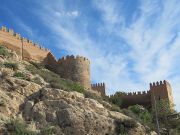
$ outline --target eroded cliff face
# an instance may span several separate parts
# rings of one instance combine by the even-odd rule
[[[102,104],[95,100],[89,98],[85,98],[83,94],[76,92],[70,92],[59,89],[55,89],[50,87],[48,83],[44,81],[42,77],[37,75],[31,74],[31,71],[26,70],[25,65],[29,65],[31,63],[23,62],[19,62],[17,58],[12,61],[19,64],[18,68],[15,71],[6,67],[0,66],[0,134],[14,131],[8,131],[6,124],[10,119],[20,119],[24,120],[27,124],[29,128],[37,134],[42,134],[41,130],[45,128],[53,127],[53,134],[58,135],[119,135],[123,130],[121,126],[125,127],[127,130],[127,134],[132,135],[140,135],[153,134],[151,133],[147,133],[145,127],[136,121],[129,117],[121,113],[109,110],[106,106],[112,106],[108,103],[104,102]],[[25,80],[22,78],[14,76],[14,73],[20,71],[30,78]],[[10,61],[13,59],[8,59],[1,55],[1,66],[5,62]],[[38,78],[38,85],[36,81],[32,81],[34,78]]]

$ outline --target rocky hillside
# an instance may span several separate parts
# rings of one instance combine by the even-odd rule
[[[112,111],[112,105],[101,98],[100,97],[96,100],[86,95],[99,95],[85,90],[81,86],[68,80],[64,80],[57,75],[46,69],[41,64],[29,63],[24,61],[20,61],[16,54],[0,46],[0,134],[27,135],[126,135],[151,135],[156,133],[148,131],[144,126],[134,119],[116,111]]]

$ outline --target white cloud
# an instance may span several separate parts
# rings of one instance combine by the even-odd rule
[[[119,29],[124,25],[124,18],[121,13],[120,15],[121,9],[121,2],[119,1],[111,0],[113,1],[103,0],[93,0],[92,2],[96,9],[97,8],[101,13],[101,17],[103,21],[103,23],[101,27],[99,28],[99,32],[104,33],[104,31],[105,31],[109,33],[116,33],[118,30]]]
[[[70,17],[75,18],[79,16],[79,12],[78,11],[74,11],[64,12],[56,11],[55,14],[56,16],[60,17],[64,16],[62,17]]]

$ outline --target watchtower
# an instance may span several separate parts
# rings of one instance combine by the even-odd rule
[[[91,85],[90,84],[90,62],[86,57],[76,56],[76,57],[72,55],[71,56],[67,55],[66,57],[61,57],[63,58],[59,59],[57,65],[58,65],[57,69],[57,73],[63,78],[71,80],[75,82],[79,82],[81,84],[86,88],[90,89]]]
[[[164,81],[156,82],[157,83],[153,82],[155,83],[150,83],[150,87],[151,99],[152,106],[154,106],[155,102],[155,100],[158,101],[162,99],[167,100],[165,101],[169,102],[170,108],[171,110],[175,109],[173,107],[174,103],[173,100],[172,89],[170,85],[170,83],[165,80]]]

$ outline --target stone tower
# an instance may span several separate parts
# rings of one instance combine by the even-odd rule
[[[173,106],[174,105],[172,91],[170,84],[170,83],[165,80],[162,82],[163,81],[158,82],[151,84],[153,83],[150,83],[150,87],[151,99],[151,103],[153,107],[155,103],[154,101],[154,97],[156,101],[163,99],[164,99],[169,102],[170,108],[172,110],[174,109]]]
[[[91,88],[90,81],[90,62],[87,58],[79,56],[76,56],[76,57],[72,55],[71,56],[67,55],[66,57],[61,57],[63,58],[59,59],[57,65],[58,65],[57,69],[57,73],[63,78],[71,80],[75,82],[79,82],[80,84],[86,88],[90,89]]]

